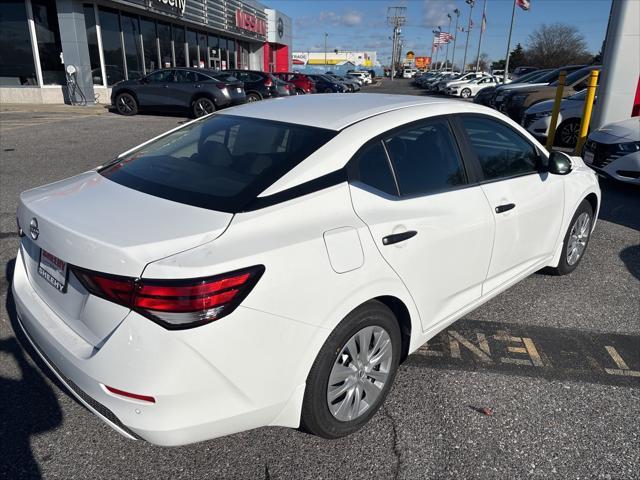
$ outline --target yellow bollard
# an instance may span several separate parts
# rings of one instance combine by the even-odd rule
[[[556,90],[556,94],[547,138],[546,147],[549,152],[553,146],[556,129],[560,106],[563,97],[563,93],[567,72],[562,70],[559,75],[558,81],[558,85]]]
[[[583,147],[587,137],[596,89],[599,74],[599,70],[592,70],[589,77],[586,96],[583,111],[579,134],[579,135],[573,155],[580,156]]]

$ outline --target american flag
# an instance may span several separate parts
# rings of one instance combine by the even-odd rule
[[[481,27],[481,31],[484,32],[486,31],[487,22],[486,18],[486,14],[483,12]]]
[[[515,0],[516,5],[522,9],[526,11],[530,9],[530,1],[528,0]]]
[[[439,32],[434,38],[434,44],[444,44],[448,43],[454,39],[453,35],[447,32]]]

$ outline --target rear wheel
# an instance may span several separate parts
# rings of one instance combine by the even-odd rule
[[[136,99],[129,93],[125,93],[118,94],[115,100],[115,104],[117,112],[122,115],[129,116],[134,115],[138,113],[138,105]]]
[[[210,99],[206,97],[200,97],[193,102],[192,109],[193,116],[196,118],[199,118],[210,114],[215,112],[216,108],[214,102]]]
[[[384,402],[394,380],[399,363],[401,351],[401,335],[397,321],[392,312],[382,302],[370,301],[353,310],[333,331],[319,352],[308,376],[302,410],[301,428],[310,433],[326,438],[338,438],[354,432],[360,428],[371,418]]]
[[[563,241],[562,252],[558,266],[552,270],[559,275],[565,275],[570,273],[577,268],[585,253],[589,241],[593,223],[593,217],[594,213],[590,204],[587,200],[583,200],[579,206],[572,219]]]
[[[252,92],[253,93],[248,93],[246,96],[246,101],[249,102],[253,102],[260,101],[261,99],[260,95]]]
[[[303,89],[299,88],[296,89],[296,94],[301,95],[307,94],[306,93]]]
[[[464,88],[461,92],[461,97],[464,98],[469,98],[471,95],[471,90],[467,88]]]
[[[558,146],[565,147],[575,147],[577,142],[580,128],[580,119],[572,119],[564,122],[558,127],[556,134],[556,142]]]

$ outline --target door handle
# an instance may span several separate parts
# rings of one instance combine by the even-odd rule
[[[195,85],[195,88],[201,88],[201,85],[197,84],[199,85]]]
[[[169,88],[169,86],[167,85],[162,85],[163,88]]]
[[[506,204],[495,207],[495,212],[498,214],[508,211],[514,208],[515,208],[516,205],[513,203],[508,203],[510,204]]]
[[[405,241],[415,236],[419,232],[412,230],[404,232],[390,235],[383,237],[382,241],[383,245],[389,245]]]

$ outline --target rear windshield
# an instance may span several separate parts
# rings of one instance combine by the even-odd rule
[[[233,213],[242,211],[263,191],[336,135],[336,131],[272,121],[238,116],[214,114],[162,137],[117,160],[99,171],[101,175],[119,184],[151,195],[186,204],[209,209]]]

